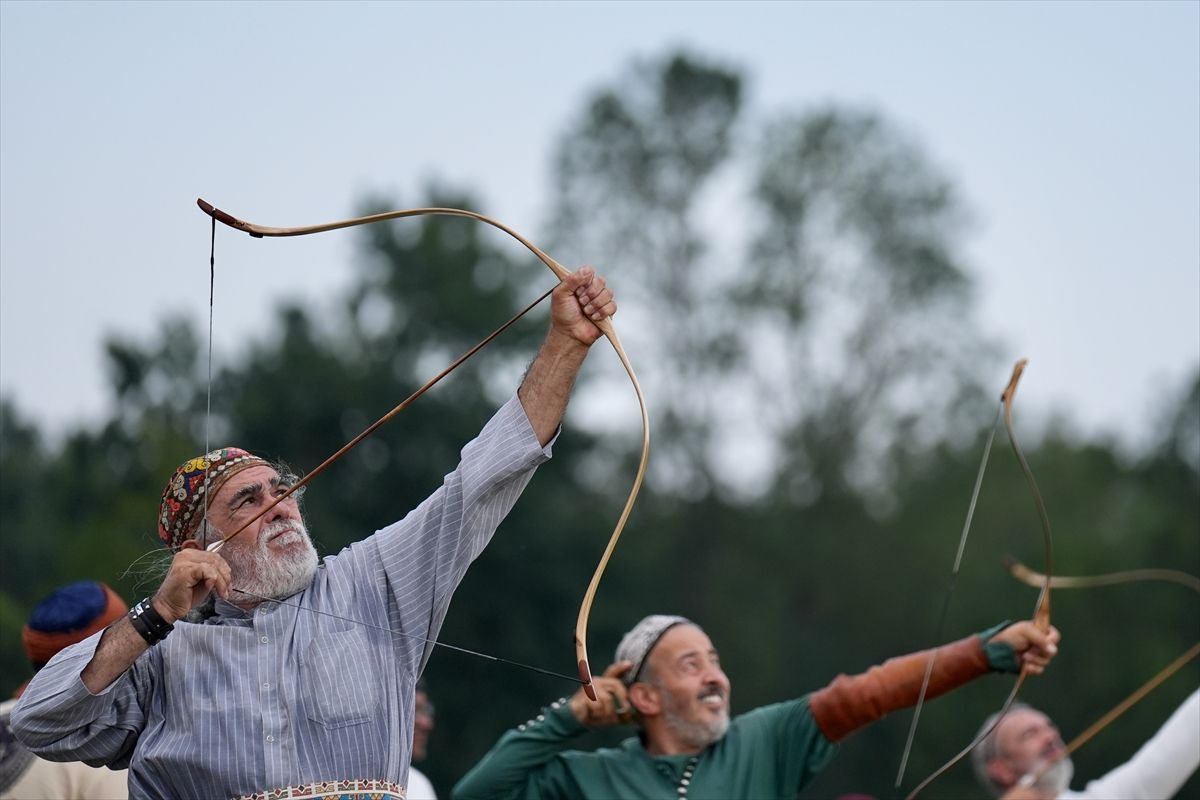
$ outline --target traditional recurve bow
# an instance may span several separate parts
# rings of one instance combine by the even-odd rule
[[[1048,582],[1055,589],[1092,588],[1147,581],[1166,582],[1184,586],[1200,594],[1200,578],[1179,570],[1155,568],[1135,569],[1088,576],[1058,576],[1048,579],[1010,556],[1005,558],[1005,566],[1016,580],[1036,588]],[[1168,665],[1070,741],[1061,751],[1032,773],[1022,778],[1022,785],[1033,786],[1057,763],[1072,754],[1126,711],[1200,654],[1199,642]]]
[[[1016,437],[1012,417],[1012,405],[1019,380],[1027,363],[1027,359],[1020,359],[1015,365],[1009,382],[1001,396],[1002,409],[1006,430],[1015,456],[1031,491],[1043,534],[1045,569],[1044,580],[1034,608],[1033,618],[1036,625],[1043,630],[1050,630],[1051,594],[1051,577],[1053,566],[1053,553],[1051,527],[1045,505],[1035,479]],[[1028,675],[1028,668],[1023,665],[1006,700],[992,725],[980,733],[962,750],[913,789],[906,800],[914,800],[923,790],[965,757],[992,732],[1008,712],[1015,700]],[[982,468],[978,477],[982,478]]]
[[[578,615],[574,636],[576,659],[580,681],[587,696],[592,700],[596,700],[586,646],[589,615],[600,581],[632,510],[644,478],[649,454],[649,416],[641,386],[610,318],[595,324],[610,342],[631,381],[638,401],[642,425],[642,451],[633,484],[617,523],[585,592]],[[287,228],[263,226],[243,221],[219,209],[202,199],[197,199],[198,206],[213,219],[256,238],[301,236],[401,218],[432,215],[451,216],[471,219],[490,225],[509,235],[526,248],[561,280],[570,273],[567,269],[513,229],[489,217],[472,211],[453,208],[428,207],[385,212],[323,224]],[[520,317],[523,311],[458,360],[427,384],[345,446],[275,501],[280,502],[309,481],[414,400],[419,395]]]

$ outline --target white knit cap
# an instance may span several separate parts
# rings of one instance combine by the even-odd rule
[[[651,615],[644,618],[625,634],[616,650],[615,661],[630,661],[634,665],[624,674],[623,681],[628,686],[639,679],[645,663],[656,644],[669,629],[681,624],[694,624],[685,617],[673,615]]]

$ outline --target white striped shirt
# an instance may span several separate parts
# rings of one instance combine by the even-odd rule
[[[383,628],[433,640],[443,623],[453,591],[550,450],[540,446],[519,401],[514,396],[462,451],[462,460],[437,491],[403,519],[325,560],[309,589],[286,600],[302,608],[266,602],[249,612],[218,600],[218,615],[201,624],[177,623],[174,632],[139,658],[130,670],[97,696],[89,693],[79,677],[98,645],[101,633],[64,650],[35,676],[12,717],[19,738],[43,757],[130,768],[130,797],[225,798],[316,781],[375,779],[404,784],[410,763],[415,683],[434,645],[378,629]],[[309,611],[326,612],[366,623],[370,628]]]

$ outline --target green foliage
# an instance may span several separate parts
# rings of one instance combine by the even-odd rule
[[[819,688],[838,675],[932,644],[991,406],[990,351],[968,314],[971,276],[955,246],[963,213],[952,186],[917,146],[876,113],[830,106],[780,115],[755,132],[743,117],[743,75],[687,54],[640,64],[589,100],[557,151],[555,253],[586,255],[615,285],[622,310],[616,321],[649,392],[654,425],[653,474],[596,597],[589,644],[592,667],[602,670],[622,632],[647,612],[681,612],[704,624],[722,652],[738,711]],[[300,306],[283,307],[213,378],[211,437],[287,461],[298,474],[310,470],[550,284],[543,268],[492,231],[462,219],[422,218],[362,229],[358,275],[328,318]],[[110,341],[105,352],[117,409],[111,420],[49,444],[13,404],[0,400],[0,514],[6,553],[0,601],[0,679],[13,688],[29,675],[19,645],[19,627],[37,599],[66,581],[94,576],[134,600],[158,585],[143,556],[157,549],[154,518],[164,479],[205,444],[206,383],[200,334],[184,323],[164,323],[150,342]],[[637,455],[633,423],[605,428],[628,389],[608,353],[590,357],[554,453],[459,588],[440,638],[445,642],[572,675],[571,633],[584,588],[627,493]],[[1056,528],[1055,572],[1084,574],[1155,565],[1200,573],[1200,374],[1165,411],[1158,443],[1133,460],[1109,443],[1051,437],[1024,444]],[[515,388],[545,329],[545,314],[534,312],[316,481],[304,502],[320,550],[332,553],[404,514],[436,487],[461,448]],[[1054,621],[1066,638],[1056,665],[1024,692],[1072,737],[1191,643],[1200,622],[1200,604],[1171,585],[1055,593]],[[575,686],[567,681],[439,648],[425,672],[439,714],[425,770],[443,794],[508,729]],[[944,636],[951,640],[1031,612],[1035,594],[1003,573],[1006,553],[1041,569],[1040,533],[1025,480],[997,441]],[[979,681],[926,707],[909,768],[909,787],[966,743],[1007,692],[1007,680]],[[910,717],[904,712],[854,735],[805,798],[859,791],[888,797]],[[1128,757],[1200,678],[1194,664],[1077,755],[1079,777],[1096,776]],[[717,239],[704,207],[739,177],[750,233],[735,247]],[[925,797],[980,797],[966,767],[959,767]],[[435,189],[425,204],[478,208],[470,195]],[[625,731],[580,740],[581,746],[617,740]],[[373,197],[363,213],[396,205]],[[743,454],[766,451],[753,470]]]

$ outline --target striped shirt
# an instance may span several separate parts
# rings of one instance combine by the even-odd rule
[[[47,758],[129,768],[130,797],[227,798],[311,782],[372,779],[405,784],[410,761],[415,683],[431,651],[444,619],[454,590],[551,448],[540,446],[519,401],[514,396],[462,451],[462,460],[431,497],[399,521],[325,560],[309,588],[281,604],[266,602],[248,612],[219,600],[216,615],[201,624],[177,623],[173,634],[142,655],[124,675],[96,696],[88,692],[79,676],[98,646],[100,633],[64,650],[36,675],[14,713],[14,729],[29,747]],[[311,611],[362,621],[363,626]]]

